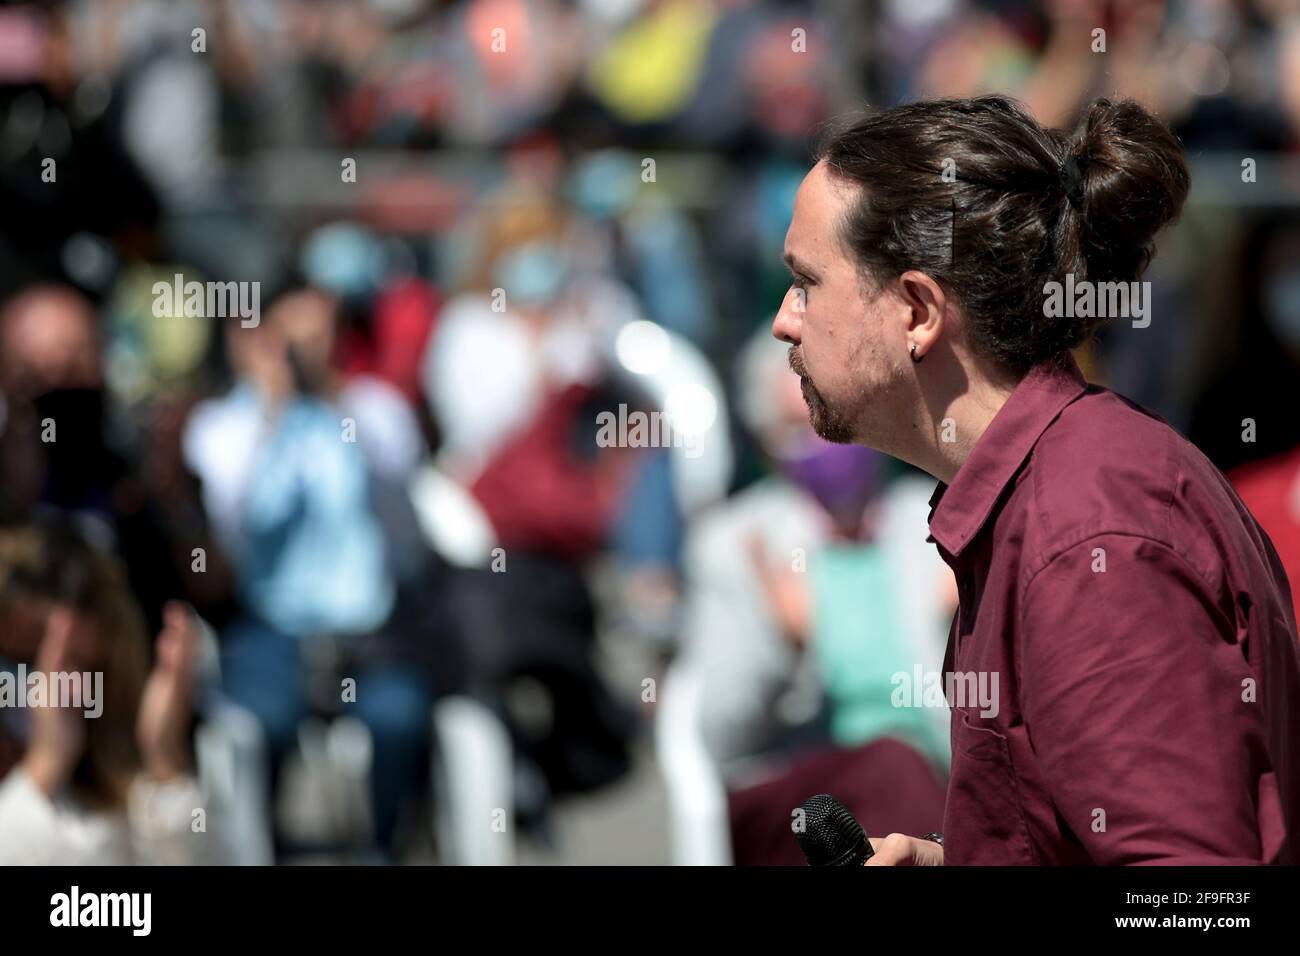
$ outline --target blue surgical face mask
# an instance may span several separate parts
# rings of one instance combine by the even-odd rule
[[[385,251],[380,242],[366,230],[348,223],[336,223],[319,229],[307,240],[301,255],[301,264],[304,274],[310,282],[346,299],[361,299],[371,294],[383,281],[385,272]]]
[[[494,268],[494,278],[498,286],[505,290],[507,301],[526,308],[543,307],[558,298],[569,278],[568,262],[563,250],[556,244],[544,239],[523,244],[504,253],[498,259]]]
[[[1265,282],[1263,298],[1264,318],[1270,330],[1287,349],[1300,352],[1300,269],[1288,269],[1272,276]]]

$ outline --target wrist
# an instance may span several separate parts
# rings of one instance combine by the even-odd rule
[[[164,783],[187,775],[190,770],[190,762],[187,757],[179,753],[163,753],[145,756],[142,761],[142,769],[155,782]]]

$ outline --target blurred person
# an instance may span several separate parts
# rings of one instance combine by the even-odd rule
[[[16,693],[28,697],[32,678],[39,672],[52,692],[57,676],[95,673],[100,699],[80,709],[47,697],[36,706],[8,701],[0,709],[0,864],[91,865],[199,863],[208,859],[204,799],[193,773],[190,743],[198,633],[191,611],[179,603],[168,604],[151,663],[143,617],[129,592],[120,562],[82,541],[66,522],[41,521],[0,525],[0,672],[16,684]],[[19,684],[15,675],[27,673],[27,681]]]
[[[943,669],[952,715],[952,763],[941,843],[898,834],[875,839],[877,865],[992,864],[1293,863],[1300,822],[1300,780],[1292,754],[1300,699],[1300,652],[1286,574],[1271,543],[1221,473],[1198,450],[1159,419],[1084,379],[1070,353],[1113,311],[1057,312],[1048,302],[1052,282],[1137,283],[1154,252],[1154,236],[1180,212],[1190,184],[1182,148],[1166,127],[1135,103],[1097,100],[1073,130],[1046,130],[1006,96],[914,103],[857,117],[828,136],[800,190],[784,251],[795,280],[772,328],[790,348],[815,430],[831,441],[877,447],[937,477],[929,524],[932,539],[958,579],[959,601]],[[956,161],[955,181],[937,175],[945,156]]]
[[[607,346],[618,326],[640,315],[634,299],[614,280],[589,270],[572,238],[575,226],[568,209],[527,191],[487,207],[465,289],[451,296],[440,314],[423,363],[429,407],[441,438],[437,465],[466,492],[488,528],[497,557],[455,571],[446,596],[466,654],[468,690],[495,704],[514,733],[520,761],[520,818],[544,837],[551,795],[589,790],[619,778],[627,770],[631,716],[606,688],[595,661],[595,609],[587,579],[589,562],[622,536],[631,556],[662,555],[658,535],[664,522],[677,520],[658,448],[638,451],[597,445],[597,414],[620,403],[640,408],[645,399],[611,381]],[[511,712],[507,704],[521,684],[541,689],[550,717],[539,725]],[[651,512],[638,515],[631,528],[619,521],[637,507]]]
[[[263,64],[276,61],[256,40],[276,34],[274,4],[260,0],[61,0],[69,36],[69,61],[75,87],[73,104],[100,116],[157,199],[156,228],[142,254],[155,263],[165,255],[220,278],[270,279],[266,269],[280,254],[276,234],[247,207],[248,175],[241,162],[256,148],[277,143],[270,132],[299,120],[299,113],[288,109],[269,116],[258,100]]]
[[[689,528],[684,549],[685,604],[682,657],[701,672],[703,708],[700,718],[701,731],[713,759],[724,765],[772,749],[789,730],[782,714],[793,713],[810,722],[819,707],[821,690],[813,663],[799,642],[788,640],[780,618],[766,593],[762,573],[771,557],[813,552],[835,534],[835,523],[812,496],[779,468],[808,429],[801,395],[791,396],[783,384],[789,376],[782,354],[780,366],[773,363],[770,352],[751,340],[739,360],[739,416],[769,458],[778,463],[778,470],[704,513]],[[757,551],[764,556],[760,564],[748,557]]]
[[[220,105],[218,65],[229,62],[235,37],[218,36],[210,15],[224,7],[224,0],[210,3],[199,0],[135,0],[125,3],[61,3],[72,40],[70,63],[77,80],[99,88],[102,99],[115,98],[114,113],[123,144],[169,209],[186,209],[212,200],[220,169]],[[210,42],[212,54],[196,56],[194,29],[201,28],[205,54]]]
[[[440,123],[449,141],[457,143],[490,143],[507,141],[531,130],[547,118],[578,79],[586,61],[590,36],[581,7],[553,0],[471,0],[448,8],[434,53],[434,61],[450,66],[450,88],[442,101]]]
[[[552,122],[567,136],[592,146],[655,144],[762,156],[796,143],[807,128],[825,116],[826,101],[840,67],[848,74],[843,48],[834,45],[825,13],[815,5],[726,0],[706,3],[643,3],[619,16],[611,10],[611,24],[592,27],[596,38],[587,44],[591,54],[585,78]]]
[[[947,626],[958,598],[951,572],[923,536],[932,486],[917,474],[887,475],[885,458],[869,449],[832,444],[811,433],[789,429],[782,444],[768,445],[780,475],[816,505],[823,534],[821,541],[785,554],[771,552],[759,535],[745,543],[744,548],[784,639],[812,654],[826,699],[829,739],[844,747],[891,735],[909,744],[944,774],[949,759],[947,720],[932,709],[900,707],[893,692],[899,676],[918,665],[928,672],[942,659]],[[781,394],[786,416],[803,404],[798,381],[786,364],[769,394]],[[907,587],[930,597],[914,604],[896,598]]]
[[[577,241],[590,271],[599,270],[626,280],[649,319],[705,348],[716,341],[715,315],[705,269],[707,258],[698,228],[680,207],[665,200],[657,185],[640,183],[638,162],[632,155],[613,150],[594,153],[575,166],[565,186],[572,203],[585,214],[586,227]]]
[[[183,302],[174,302],[170,314],[155,314],[158,304],[155,286],[160,281],[171,287],[176,274],[190,271],[182,265],[148,264],[137,260],[120,269],[101,310],[103,375],[116,433],[120,431],[150,509],[157,515],[182,578],[187,598],[206,622],[218,627],[231,611],[232,581],[203,511],[198,482],[185,465],[181,447],[182,426],[194,404],[207,393],[213,374],[216,324],[205,317],[186,315]]]
[[[755,138],[762,152],[790,152],[806,131],[826,118],[833,96],[843,93],[840,87],[854,82],[854,68],[845,63],[846,46],[837,44],[833,29],[817,6],[788,8],[785,4],[755,4],[764,22],[738,66],[745,85],[746,105]],[[830,55],[806,56],[808,49],[828,50]]]
[[[548,548],[558,555],[589,555],[602,543],[621,510],[620,499],[634,473],[652,472],[643,485],[656,503],[656,518],[662,522],[675,521],[670,495],[664,494],[653,448],[644,455],[594,447],[595,406],[603,401],[640,406],[647,400],[635,388],[613,381],[611,355],[618,330],[643,316],[638,300],[584,244],[583,220],[566,207],[527,187],[503,193],[479,223],[479,237],[463,291],[447,299],[421,363],[429,405],[440,439],[439,464],[474,494],[504,537],[503,523],[532,523],[527,543]],[[541,451],[537,431],[581,427],[593,433],[552,449],[546,468],[561,468],[577,456],[583,459],[571,485],[556,482],[540,485],[502,465],[518,445]]]
[[[334,301],[323,292],[300,287],[275,298],[258,328],[227,327],[226,339],[236,383],[226,395],[199,404],[186,430],[186,454],[204,483],[205,502],[228,551],[240,560],[241,598],[260,616],[298,634],[314,630],[364,631],[382,623],[392,599],[384,568],[382,532],[370,515],[363,427],[352,432],[344,409],[339,406],[342,382],[330,365],[334,342]],[[325,557],[314,549],[327,540],[341,553]]]
[[[318,289],[291,288],[274,299],[257,328],[228,327],[226,339],[237,381],[227,394],[197,405],[183,436],[187,461],[202,481],[205,505],[233,570],[242,614],[221,636],[222,681],[226,696],[255,715],[265,732],[273,769],[296,744],[299,724],[313,711],[313,687],[307,665],[308,651],[325,639],[343,642],[345,676],[356,676],[355,701],[343,705],[366,725],[373,738],[372,794],[376,838],[382,851],[392,852],[402,809],[423,784],[433,694],[425,676],[386,656],[365,653],[394,610],[396,584],[386,536],[372,496],[372,483],[397,478],[418,456],[418,431],[400,396],[377,385],[360,399],[332,367],[337,302]]]
[[[891,699],[897,674],[935,669],[941,660],[953,577],[923,538],[931,485],[913,475],[887,480],[883,456],[866,449],[833,445],[817,437],[809,426],[797,376],[789,371],[785,349],[765,331],[746,345],[738,365],[740,415],[755,435],[774,472],[701,516],[687,537],[687,610],[681,662],[699,676],[701,733],[728,789],[733,857],[738,865],[799,863],[798,845],[789,840],[789,809],[813,792],[835,792],[873,833],[924,823],[931,830],[942,822],[942,778],[947,766],[946,715],[935,708],[896,707]],[[909,588],[930,598],[909,603],[896,598]]]
[[[37,285],[20,292],[0,306],[0,390],[7,407],[0,431],[0,493],[10,510],[21,514],[49,508],[72,515],[99,546],[123,558],[133,591],[151,628],[161,628],[163,604],[188,595],[189,544],[171,535],[137,468],[131,463],[116,410],[105,390],[101,331],[89,302],[71,286]]]
[[[330,343],[328,352],[337,404],[358,426],[357,440],[367,464],[370,503],[383,530],[389,568],[400,591],[398,601],[413,599],[412,588],[424,587],[429,570],[428,553],[420,539],[406,488],[425,452],[427,421],[420,416],[420,363],[437,314],[438,299],[428,282],[402,272],[395,239],[386,247],[380,236],[358,223],[339,220],[314,229],[303,242],[298,265],[307,285],[328,297],[316,300],[322,306],[330,302],[335,314],[326,337]]]
[[[592,91],[620,121],[629,125],[649,125],[666,123],[684,109],[702,75],[710,36],[718,22],[718,5],[708,0],[701,2],[690,0],[647,0],[598,53],[588,66],[586,81]]]
[[[152,264],[133,262],[122,266],[105,298],[103,307],[104,325],[105,380],[115,399],[133,411],[153,404],[185,399],[203,388],[214,339],[213,324],[186,314],[183,301],[173,303],[170,313],[154,314],[158,301],[154,286],[160,282],[172,287],[175,275],[195,272],[180,263]]]
[[[86,70],[75,16],[67,2],[12,4],[0,9],[0,28],[7,40],[0,68],[0,203],[7,213],[0,221],[0,297],[7,297],[37,281],[69,280],[92,294],[102,294],[112,276],[114,255],[148,253],[157,247],[160,201],[124,144],[105,78]]]
[[[561,207],[529,190],[503,193],[477,221],[474,251],[465,268],[463,288],[447,300],[438,316],[436,334],[429,340],[422,367],[426,393],[440,433],[440,457],[455,477],[469,484],[507,437],[536,415],[545,396],[567,385],[591,383],[599,374],[599,357],[596,345],[599,323],[609,323],[613,317],[591,310],[580,311],[569,306],[577,272],[571,246],[572,222]]]

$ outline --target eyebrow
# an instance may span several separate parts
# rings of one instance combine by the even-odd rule
[[[791,271],[802,274],[810,278],[816,278],[816,273],[799,260],[793,253],[786,251],[783,256],[784,262]]]

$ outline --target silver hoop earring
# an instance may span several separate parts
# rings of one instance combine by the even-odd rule
[[[910,356],[913,362],[919,364],[923,360],[924,356],[918,358],[916,354],[916,344],[912,342],[910,350]]]

